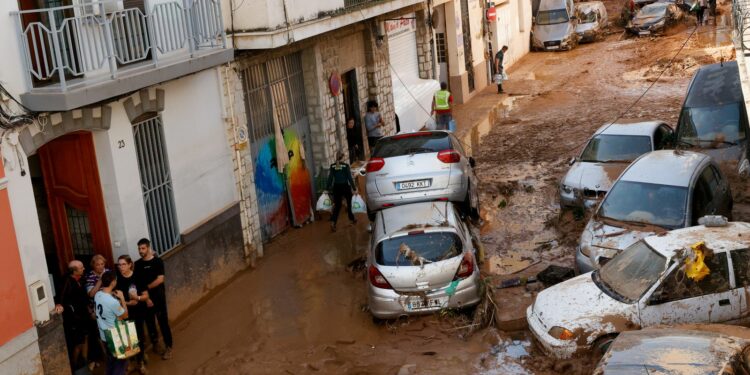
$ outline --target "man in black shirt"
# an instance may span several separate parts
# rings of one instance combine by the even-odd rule
[[[501,79],[496,82],[498,90],[498,94],[504,93],[502,86],[502,79],[504,71],[503,62],[506,51],[507,53],[508,47],[504,46],[496,53],[494,61],[495,71],[496,75],[500,75]]]
[[[171,358],[173,341],[168,319],[165,287],[164,264],[162,260],[154,254],[148,239],[144,238],[138,241],[138,249],[141,259],[135,262],[135,272],[146,286],[149,295],[146,322],[151,340],[155,348],[157,348],[158,342],[158,338],[155,321],[157,319],[162,337],[164,341],[165,349],[162,354],[162,358],[166,360]]]
[[[336,162],[330,165],[327,185],[327,189],[333,192],[333,201],[334,205],[331,217],[331,227],[332,231],[336,231],[336,225],[341,206],[342,199],[346,199],[347,207],[347,214],[351,223],[357,223],[356,219],[352,212],[351,206],[352,198],[352,192],[356,190],[356,186],[353,180],[349,164],[343,161],[344,157],[343,152],[338,152]]]

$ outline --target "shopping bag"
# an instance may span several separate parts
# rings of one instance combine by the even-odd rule
[[[501,74],[495,74],[493,80],[495,84],[501,84],[503,81],[503,75]]]
[[[425,124],[425,128],[428,130],[436,130],[437,126],[436,121],[434,118],[435,117],[430,117],[426,120]]]
[[[104,331],[107,347],[109,351],[115,358],[122,359],[130,358],[140,352],[139,341],[134,321],[127,321],[117,320],[114,327]]]
[[[501,74],[503,81],[509,80],[509,77],[507,73],[503,70],[503,72]]]
[[[451,132],[455,132],[456,130],[456,123],[455,119],[451,119],[449,122],[448,127],[448,131]]]
[[[689,9],[689,12],[697,12],[697,11],[700,7],[699,3],[700,2],[696,1],[694,2],[693,2]]]
[[[363,198],[359,194],[355,194],[352,198],[351,205],[352,203],[352,213],[367,213],[367,210],[365,202]]]
[[[329,193],[324,191],[319,198],[316,205],[316,210],[319,211],[325,211],[329,212],[331,211],[333,206],[333,202],[329,194],[327,194]]]

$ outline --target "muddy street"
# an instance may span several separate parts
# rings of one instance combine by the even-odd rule
[[[367,310],[365,275],[360,260],[369,245],[368,225],[361,220],[357,225],[344,224],[333,234],[324,220],[289,232],[270,243],[256,268],[242,273],[175,324],[176,348],[171,362],[155,360],[149,368],[156,374],[432,374],[443,373],[518,374],[589,373],[592,365],[587,359],[559,362],[548,359],[533,346],[529,332],[522,328],[485,328],[471,334],[472,314],[448,311],[432,316],[407,318],[375,324]],[[696,28],[691,18],[661,37],[639,38],[624,35],[621,28],[612,26],[605,40],[560,53],[530,53],[512,67],[506,89],[506,107],[474,153],[481,182],[482,220],[480,230],[487,259],[481,270],[493,291],[498,311],[513,314],[523,310],[539,286],[494,289],[505,279],[536,274],[550,264],[573,267],[575,247],[586,219],[578,212],[560,212],[557,187],[571,157],[578,156],[584,141],[601,125],[620,119],[662,120],[674,127],[690,77],[700,65],[733,59],[730,21],[726,9],[714,25]],[[611,19],[618,15],[621,1],[607,1]],[[494,95],[495,87],[488,87],[480,96]]]

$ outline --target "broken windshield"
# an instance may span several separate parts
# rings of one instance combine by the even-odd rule
[[[687,188],[683,187],[619,180],[615,185],[602,203],[599,210],[598,215],[603,218],[607,218],[626,222],[648,224],[670,229],[682,228],[685,220],[685,213],[687,198]]]
[[[737,102],[721,106],[685,108],[684,107],[678,128],[678,141],[699,147],[707,148],[711,147],[716,148],[720,145],[724,147],[736,144],[740,141],[745,139],[745,130],[740,127],[741,121],[740,106]]]
[[[536,21],[537,25],[547,25],[563,23],[568,22],[568,15],[566,9],[557,9],[559,10],[539,11],[537,14]]]
[[[666,258],[649,247],[642,239],[632,245],[604,265],[598,272],[599,277],[594,279],[598,286],[606,291],[611,291],[620,296],[627,302],[632,303],[638,300],[659,278],[666,268]]]
[[[423,232],[419,231],[419,233],[389,238],[379,243],[376,248],[375,253],[376,262],[381,265],[388,266],[418,266],[448,259],[462,254],[463,249],[461,240],[455,233],[449,232]]]
[[[617,161],[630,162],[639,156],[652,150],[650,137],[644,136],[607,135],[597,135],[589,141],[581,156],[582,161],[589,162],[602,162]]]
[[[582,10],[578,12],[579,23],[583,24],[588,23],[593,23],[597,21],[597,11],[593,10]]]

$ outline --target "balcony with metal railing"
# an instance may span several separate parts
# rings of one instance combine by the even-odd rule
[[[86,2],[82,4],[11,12],[17,23],[19,42],[29,90],[20,96],[25,106],[38,111],[63,111],[95,103],[231,61],[233,57],[232,49],[227,49],[220,0],[199,0],[145,1],[143,7],[122,8],[118,0]]]

